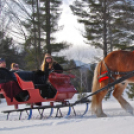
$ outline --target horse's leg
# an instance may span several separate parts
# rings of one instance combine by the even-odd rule
[[[106,117],[107,115],[103,112],[102,105],[102,101],[104,97],[107,93],[109,91],[106,90],[101,91],[100,93],[96,94],[96,107],[95,112],[97,117]],[[107,82],[103,82],[100,84],[100,88],[101,88],[107,85]]]
[[[133,109],[131,105],[122,97],[122,94],[127,85],[127,83],[122,84],[122,83],[115,85],[115,89],[114,90],[113,95],[118,101],[121,105],[123,109],[124,109],[130,113],[133,114]]]

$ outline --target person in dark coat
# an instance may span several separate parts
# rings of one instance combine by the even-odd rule
[[[28,93],[26,91],[22,91],[22,89],[21,89],[16,81],[16,79],[12,71],[11,73],[6,67],[6,62],[4,58],[0,58],[0,90],[3,89],[7,97],[8,97],[12,100],[10,101],[13,101],[13,97],[17,99],[19,101],[27,101],[29,97]]]
[[[63,69],[61,65],[60,65],[55,61],[54,60],[50,54],[48,53],[46,53],[44,57],[44,58],[43,62],[41,66],[41,70],[44,71],[46,77],[48,77],[49,73],[53,70],[58,73],[62,73],[63,71]]]
[[[63,69],[61,65],[60,65],[55,61],[54,60],[52,56],[48,53],[46,53],[44,57],[44,59],[42,63],[40,72],[37,72],[41,74],[41,72],[43,76],[43,73],[46,81],[46,85],[45,89],[46,90],[42,89],[42,97],[43,95],[45,98],[46,91],[47,93],[48,98],[53,98],[56,92],[56,90],[53,90],[50,85],[48,79],[48,77],[51,71],[57,72],[58,73],[62,73],[63,71]]]

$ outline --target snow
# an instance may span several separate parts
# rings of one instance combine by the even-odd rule
[[[39,119],[35,110],[35,114],[37,118],[33,118],[30,120],[26,120],[26,118],[25,117],[21,120],[18,120],[18,118],[19,114],[17,113],[12,114],[13,120],[12,118],[7,121],[6,119],[6,115],[0,112],[0,134],[31,134],[29,133],[36,134],[64,134],[92,134],[121,134],[128,134],[126,133],[133,134],[134,132],[134,126],[133,128],[134,122],[134,116],[130,114],[123,110],[117,101],[112,97],[110,99],[106,101],[104,99],[103,103],[103,107],[104,111],[108,116],[109,117],[98,118],[94,115],[91,114],[90,109],[88,112],[85,116],[76,116],[76,117],[72,115],[72,116],[68,118],[62,117],[64,118],[54,118],[54,115],[50,118]],[[5,101],[3,100],[4,102],[0,104],[0,111],[11,109],[13,109],[13,106],[7,106]],[[84,105],[79,105],[75,107],[75,108],[79,115],[83,110],[84,112],[85,105],[83,104]],[[125,96],[125,97],[129,103],[133,106],[134,102],[128,99],[126,95]],[[21,108],[27,107],[29,106],[21,105]],[[72,101],[73,101],[78,97],[76,96],[75,95]],[[67,108],[64,108],[63,111],[64,112],[68,110]],[[45,112],[47,113],[48,112],[49,114],[49,111]]]

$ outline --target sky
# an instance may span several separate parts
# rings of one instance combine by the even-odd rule
[[[62,31],[58,33],[57,37],[59,41],[66,40],[66,41],[74,44],[75,45],[84,45],[85,43],[84,44],[84,39],[81,34],[80,30],[83,30],[83,25],[78,23],[77,21],[77,17],[73,15],[70,9],[69,5],[73,3],[72,2],[75,0],[65,0],[63,1],[62,10],[63,8],[62,12],[61,17],[59,21],[59,25],[64,25],[64,27]]]
[[[94,57],[102,57],[102,51],[99,49],[94,48],[93,46],[89,45],[84,42],[85,40],[82,36],[80,32],[84,30],[84,26],[83,25],[78,23],[77,21],[77,17],[73,15],[71,10],[70,9],[69,5],[73,3],[74,0],[65,0],[63,1],[62,10],[63,8],[62,12],[61,17],[59,21],[59,25],[64,25],[63,31],[62,29],[59,33],[57,33],[56,37],[58,42],[63,41],[67,41],[69,43],[73,44],[68,50],[64,50],[58,55],[65,55],[68,59],[72,59],[79,60],[85,63],[89,63],[96,62],[98,61],[95,61]]]

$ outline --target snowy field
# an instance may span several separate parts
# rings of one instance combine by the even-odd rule
[[[8,121],[6,121],[6,115],[4,115],[1,111],[11,109],[13,109],[13,106],[7,106],[5,100],[1,105],[0,103],[0,134],[51,134],[133,134],[134,132],[134,116],[122,110],[118,102],[113,98],[112,98],[107,101],[104,100],[103,103],[104,112],[108,115],[108,117],[102,118],[98,118],[95,116],[91,114],[90,109],[87,114],[83,117],[80,116],[81,112],[84,111],[84,105],[79,105],[75,107],[76,111],[80,115],[75,117],[76,116],[70,115],[72,116],[68,118],[62,117],[64,118],[54,118],[54,116],[48,119],[46,118],[40,120],[37,115],[37,111],[34,111],[34,117],[30,120],[26,120],[26,116],[24,113],[24,118],[23,116],[22,120],[18,120],[18,113],[15,113],[10,117]],[[129,100],[127,97],[127,99],[134,107],[134,102]],[[63,113],[68,110],[66,109],[68,108],[63,108]],[[21,108],[25,107],[25,105],[20,105]],[[73,101],[78,97],[74,96]],[[48,111],[46,111],[46,115]]]

